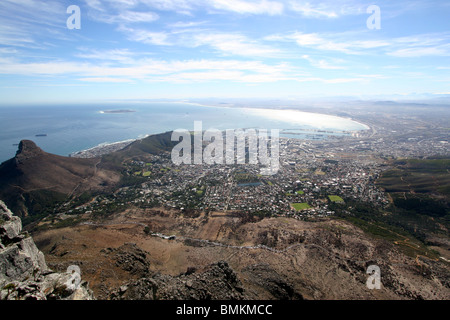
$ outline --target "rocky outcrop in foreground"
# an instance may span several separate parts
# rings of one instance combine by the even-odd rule
[[[22,231],[21,219],[13,214],[0,200],[0,300],[94,300],[94,296],[86,281],[81,281],[81,270],[76,266],[69,266],[66,272],[55,272],[49,269],[45,260],[44,254],[37,248],[33,239],[27,232]],[[149,264],[144,252],[133,243],[127,243],[117,249],[107,248],[101,251],[106,256],[111,256],[116,266],[140,278],[135,281],[131,281],[110,293],[107,299],[120,300],[181,300],[188,299],[201,300],[206,299],[237,300],[246,298],[243,287],[236,274],[226,262],[222,261],[213,264],[202,270],[194,270],[190,269],[184,274],[176,276],[153,274],[149,271]]]
[[[32,237],[26,232],[22,232],[22,227],[21,218],[14,216],[2,201],[0,201],[0,300],[48,300],[52,299],[57,300],[90,300],[94,299],[92,291],[88,287],[87,282],[81,281],[80,272],[76,266],[72,266],[67,272],[61,273],[54,272],[48,268],[43,254],[36,246]]]

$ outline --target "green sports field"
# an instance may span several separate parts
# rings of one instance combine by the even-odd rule
[[[340,197],[335,195],[330,195],[327,197],[331,200],[329,201],[336,202],[342,202],[343,204],[344,200]]]
[[[300,211],[312,208],[306,203],[292,203],[291,205],[296,211]]]

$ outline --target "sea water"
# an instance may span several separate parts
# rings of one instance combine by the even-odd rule
[[[140,103],[129,103],[74,105],[28,106],[0,107],[0,163],[14,156],[17,150],[17,145],[20,141],[25,139],[33,141],[46,152],[66,156],[74,152],[91,148],[101,144],[113,143],[119,141],[142,138],[148,135],[180,129],[193,130],[194,121],[202,121],[202,126],[204,130],[215,128],[220,130],[257,128],[258,129],[280,129],[282,136],[301,138],[308,138],[312,132],[319,130],[326,133],[318,136],[323,138],[328,134],[342,135],[352,131],[365,130],[369,127],[351,120],[327,115],[310,113],[293,110],[274,110],[258,108],[233,108],[204,106],[182,102],[162,102]],[[131,112],[107,113],[112,110],[123,110]]]

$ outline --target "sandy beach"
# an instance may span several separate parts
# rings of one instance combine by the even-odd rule
[[[99,145],[92,148],[87,149],[72,153],[68,156],[78,158],[93,158],[123,149],[124,148],[138,139],[128,139],[130,140],[118,141],[120,142],[107,143],[103,143]]]

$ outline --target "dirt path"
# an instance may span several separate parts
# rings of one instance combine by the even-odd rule
[[[411,243],[410,244],[410,239],[407,237],[399,234],[393,231],[380,226],[378,226],[378,227],[387,231],[401,238],[402,238],[402,240],[396,241],[394,241],[394,244],[398,245],[402,245],[415,249],[420,249],[420,247],[419,245],[415,245]],[[421,257],[434,261],[439,261],[439,259],[438,258],[434,259],[430,257],[419,254],[416,254],[416,256],[415,260],[417,265],[422,266],[420,263],[419,257]]]

